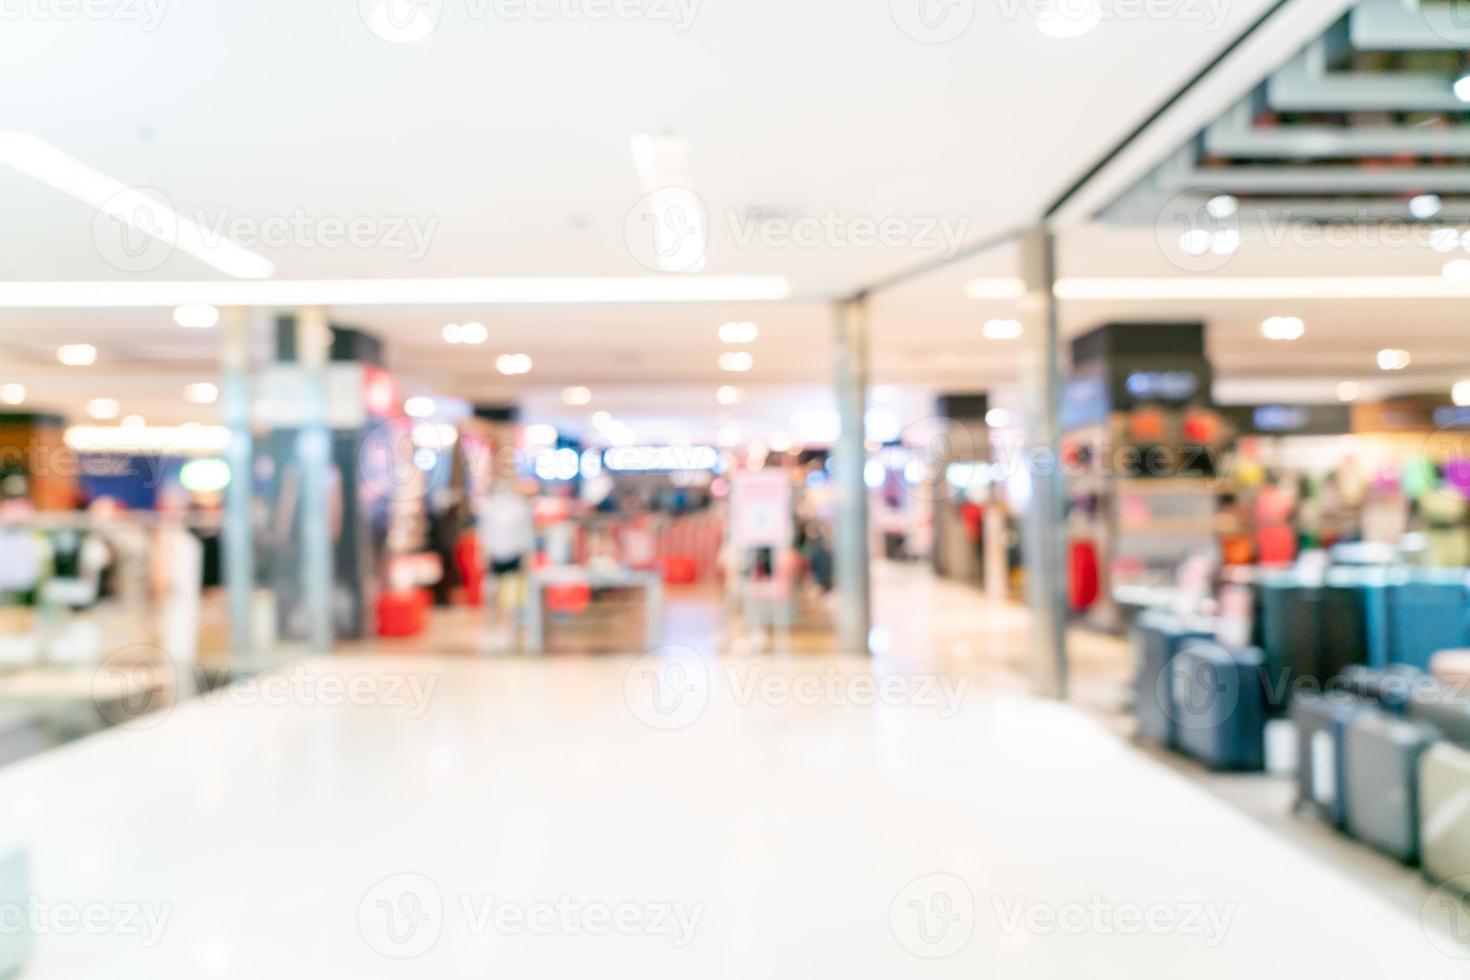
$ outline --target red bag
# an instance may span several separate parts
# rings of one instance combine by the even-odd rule
[[[698,565],[693,557],[682,555],[673,555],[663,559],[663,576],[666,584],[675,585],[691,584],[698,580]]]
[[[425,589],[399,591],[386,591],[380,595],[377,604],[378,634],[383,637],[404,637],[418,635],[427,628],[429,611],[432,605],[432,593]]]
[[[1075,612],[1085,611],[1098,600],[1100,589],[1097,549],[1091,540],[1078,540],[1071,544],[1069,557],[1070,608]]]

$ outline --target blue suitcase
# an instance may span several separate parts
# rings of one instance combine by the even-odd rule
[[[1311,808],[1338,828],[1346,825],[1346,802],[1345,798],[1346,772],[1343,741],[1347,726],[1362,712],[1376,709],[1374,703],[1366,699],[1340,692],[1306,692],[1295,697],[1290,715],[1298,738],[1297,795],[1296,805],[1298,810]]]
[[[1344,737],[1346,779],[1345,786],[1347,830],[1354,837],[1409,865],[1418,861],[1420,850],[1419,779],[1421,755],[1440,738],[1433,726],[1375,711],[1366,711],[1349,722]]]
[[[1154,610],[1139,616],[1132,627],[1132,642],[1135,659],[1134,706],[1138,736],[1143,740],[1163,746],[1174,745],[1175,728],[1171,678],[1169,667],[1172,660],[1187,641],[1209,639],[1209,634],[1201,629],[1188,626],[1175,617]]]
[[[1216,770],[1261,771],[1265,766],[1265,728],[1267,720],[1265,693],[1261,678],[1263,661],[1260,651],[1251,648],[1231,650],[1209,641],[1187,642],[1171,662],[1176,745],[1179,750]]]
[[[1389,655],[1392,662],[1409,665],[1427,671],[1433,654],[1441,650],[1467,646],[1467,616],[1470,612],[1470,594],[1467,589],[1463,570],[1442,570],[1416,569],[1407,581],[1395,584],[1389,590]]]

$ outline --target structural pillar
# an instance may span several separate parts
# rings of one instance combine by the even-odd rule
[[[301,471],[300,532],[301,577],[309,648],[318,653],[330,652],[333,639],[333,545],[328,496],[328,478],[331,461],[331,432],[328,417],[327,368],[332,337],[326,310],[319,307],[302,308],[296,319],[296,356],[304,376],[303,393],[306,399],[296,449]],[[351,479],[353,474],[344,474],[343,479]]]
[[[231,477],[224,494],[223,538],[224,579],[228,600],[231,655],[236,662],[248,659],[255,653],[252,631],[252,613],[255,576],[254,524],[252,515],[253,447],[251,420],[250,360],[253,314],[251,310],[239,307],[226,309],[221,364],[220,410],[222,422],[230,434],[225,456]]]
[[[1060,463],[1062,384],[1059,351],[1054,237],[1049,229],[1039,226],[1021,236],[1020,245],[1024,294],[1022,300],[1023,335],[1020,378],[1027,402],[1026,450],[1024,461],[1030,473],[1031,497],[1025,516],[1023,540],[1028,603],[1033,617],[1033,688],[1043,697],[1064,698],[1067,692],[1067,658],[1066,651],[1067,599],[1065,485]]]
[[[835,449],[836,503],[834,553],[834,573],[837,596],[836,630],[839,652],[868,654],[871,623],[868,491],[864,477],[867,458],[865,423],[868,376],[868,303],[865,294],[838,305],[836,312],[835,351],[835,383],[840,433]]]

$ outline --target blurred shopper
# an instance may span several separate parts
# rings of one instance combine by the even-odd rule
[[[500,628],[508,633],[513,627],[515,613],[523,603],[526,590],[524,580],[534,548],[534,517],[531,507],[510,480],[502,479],[494,484],[490,493],[479,505],[478,528],[482,552],[487,563],[490,577],[490,615],[493,623],[500,616]]]

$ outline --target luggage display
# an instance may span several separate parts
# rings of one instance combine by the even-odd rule
[[[1300,677],[1317,677],[1317,666],[1324,641],[1324,616],[1325,590],[1322,585],[1309,583],[1296,575],[1271,576],[1261,582],[1259,612],[1262,623],[1262,653],[1269,708],[1274,712],[1284,711],[1289,705],[1293,685]]]
[[[1375,657],[1383,657],[1382,665],[1387,665],[1387,597],[1389,577],[1385,569],[1366,567],[1331,568],[1327,574],[1323,608],[1324,620],[1321,645],[1315,667],[1315,675],[1321,682],[1335,677],[1349,666],[1375,663]]]
[[[1436,881],[1445,882],[1470,875],[1470,749],[1458,745],[1442,742],[1431,747],[1422,755],[1420,765],[1420,834],[1423,866],[1426,874]]]
[[[1259,651],[1251,648],[1230,650],[1210,641],[1186,642],[1170,662],[1175,744],[1180,750],[1216,770],[1261,771],[1265,766],[1265,729],[1267,721],[1264,690],[1261,680],[1262,657]]]
[[[1416,863],[1420,853],[1418,800],[1420,757],[1439,737],[1433,726],[1369,710],[1352,719],[1344,734],[1346,819],[1349,834],[1404,863]]]
[[[1134,706],[1139,738],[1155,744],[1169,746],[1174,744],[1176,712],[1172,703],[1172,678],[1169,672],[1171,660],[1188,641],[1210,639],[1208,631],[1187,626],[1176,618],[1159,612],[1145,612],[1135,621],[1131,633],[1135,662]]]
[[[1389,590],[1389,656],[1392,662],[1406,664],[1427,671],[1433,655],[1439,651],[1467,646],[1467,617],[1470,613],[1470,596],[1467,592],[1464,572],[1460,570],[1436,570],[1418,569],[1410,580],[1394,584]]]
[[[1389,713],[1402,715],[1416,686],[1423,683],[1427,675],[1415,668],[1402,665],[1393,665],[1386,669],[1379,669],[1357,666],[1348,668],[1331,683],[1333,687],[1376,703]]]
[[[1421,683],[1414,685],[1404,711],[1409,719],[1433,725],[1446,740],[1470,747],[1470,698],[1459,687],[1442,684],[1430,678],[1424,678]]]
[[[1375,710],[1374,702],[1344,693],[1302,693],[1294,699],[1291,714],[1298,742],[1297,767],[1297,809],[1311,807],[1340,829],[1346,822],[1344,735],[1348,725],[1362,712]]]

